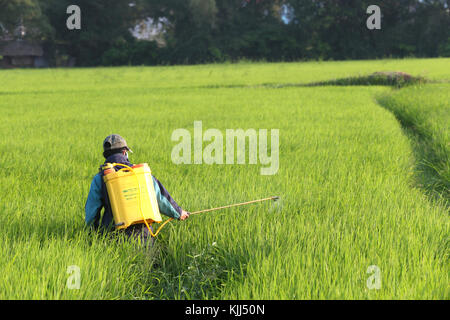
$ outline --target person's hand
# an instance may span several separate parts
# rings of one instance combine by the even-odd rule
[[[190,213],[184,210],[183,209],[180,217],[179,220],[184,220],[188,218],[190,214]]]

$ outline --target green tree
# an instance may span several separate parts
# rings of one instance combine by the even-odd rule
[[[450,1],[442,0],[424,0],[418,7],[416,17],[416,22],[414,26],[414,32],[416,43],[417,52],[415,53],[419,56],[437,56],[442,54],[445,52],[444,48],[450,37]]]
[[[270,60],[274,56],[282,57],[282,41],[284,37],[282,30],[283,25],[280,18],[279,11],[281,1],[275,0],[192,0],[185,1],[167,0],[146,0],[149,9],[149,14],[154,18],[164,17],[168,19],[171,26],[167,32],[168,48],[166,57],[170,63],[197,63],[215,61],[232,60],[242,58]]]
[[[112,1],[104,0],[40,0],[43,10],[48,17],[54,29],[54,35],[53,42],[61,47],[60,49],[77,58],[79,65],[90,66],[98,65],[102,64],[102,57],[108,49],[116,48],[122,50],[127,47],[127,43],[133,41],[130,30],[143,16],[142,6],[139,1],[119,0]],[[69,16],[66,12],[68,5],[78,5],[81,10],[81,30],[69,30],[66,26],[66,21]]]
[[[48,21],[47,17],[43,14],[38,0],[0,0],[0,36],[13,36],[16,30],[20,24],[23,24],[26,30],[25,38],[30,39],[46,39],[50,34],[52,29]]]
[[[333,0],[286,0],[294,10],[294,20],[291,27],[291,32],[304,49],[307,58],[320,57],[326,59],[350,59],[371,58],[391,56],[400,57],[412,55],[421,56],[434,56],[438,54],[439,45],[449,37],[450,28],[449,21],[449,8],[448,1],[440,0],[381,0],[376,2],[364,0],[349,0],[345,1]],[[366,8],[372,4],[376,4],[380,7],[382,15],[382,25],[381,30],[367,30],[366,25]]]
[[[202,63],[217,61],[245,59],[273,61],[307,59],[362,59],[383,57],[425,56],[448,55],[448,41],[450,34],[449,0],[380,0],[375,2],[368,0],[122,0],[0,0],[0,34],[12,33],[21,20],[26,28],[28,38],[45,40],[47,51],[77,57],[78,65],[87,66],[101,65]],[[161,18],[168,22],[165,26],[165,47],[160,48],[153,42],[135,40],[129,30],[148,16],[157,21]],[[382,9],[382,30],[368,30],[366,26],[367,15],[366,10],[370,4],[376,4]],[[81,30],[67,30],[66,21],[69,16],[66,12],[67,7],[74,4],[81,8]],[[282,8],[288,8],[290,18],[288,22],[281,16]]]

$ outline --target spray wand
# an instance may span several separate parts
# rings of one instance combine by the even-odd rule
[[[255,203],[271,200],[275,201],[279,200],[279,196],[271,196],[271,197],[255,200],[240,203],[232,204],[214,208],[206,209],[188,213],[190,217],[190,215],[214,211],[227,208],[241,206],[250,204]],[[156,237],[160,231],[165,225],[166,224],[171,221],[175,218],[171,218],[166,221],[160,226],[155,234],[151,233],[153,237]]]
[[[207,212],[214,211],[227,208],[245,205],[254,203],[266,201],[271,200],[276,201],[280,198],[277,196],[273,196],[267,198],[249,201],[241,203],[233,204],[228,205],[219,207],[202,210],[189,213],[189,215],[190,215]]]

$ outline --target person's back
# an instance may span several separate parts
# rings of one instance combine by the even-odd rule
[[[85,219],[86,225],[91,226],[95,229],[100,229],[107,232],[114,230],[114,220],[106,186],[103,180],[103,172],[100,165],[99,173],[94,176],[91,184],[89,194],[85,206]],[[106,137],[103,143],[103,155],[105,159],[104,163],[120,163],[131,167],[133,165],[128,158],[128,152],[132,152],[123,138],[115,133]],[[166,189],[159,180],[152,176],[156,197],[158,203],[159,211],[163,214],[174,219],[183,220],[189,217],[189,213],[181,208],[170,195]],[[140,237],[146,244],[151,238],[151,234],[145,224],[135,224],[123,230],[127,235],[131,236]],[[118,165],[115,170],[122,169]],[[103,215],[100,214],[104,207]]]

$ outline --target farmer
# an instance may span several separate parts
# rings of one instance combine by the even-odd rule
[[[105,183],[103,180],[103,172],[100,165],[99,173],[95,175],[91,184],[89,194],[85,206],[85,221],[88,226],[92,226],[96,229],[100,228],[106,231],[110,231],[114,230],[114,224],[113,217]],[[120,163],[132,167],[134,165],[129,162],[128,156],[128,152],[132,152],[128,146],[124,138],[116,134],[112,134],[105,138],[103,145],[105,163]],[[173,199],[161,183],[152,175],[157,200],[160,212],[172,218],[180,220],[184,220],[189,217],[189,213],[182,209]],[[132,225],[125,229],[125,233],[129,236],[139,238],[146,244],[150,241],[151,235],[145,223]],[[100,213],[102,208],[105,208],[104,213],[100,222]],[[116,166],[116,171],[120,168]]]

